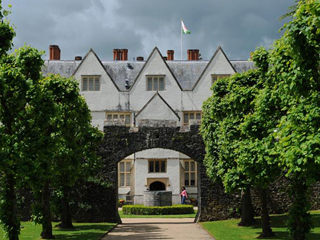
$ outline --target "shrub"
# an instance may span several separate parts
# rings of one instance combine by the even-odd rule
[[[122,207],[123,213],[123,214],[128,215],[165,215],[186,214],[190,214],[194,213],[193,206],[191,205],[181,205],[167,206],[163,206],[149,207],[141,205],[127,205]]]

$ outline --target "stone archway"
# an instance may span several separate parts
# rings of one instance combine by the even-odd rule
[[[99,148],[99,152],[102,158],[104,164],[103,173],[106,179],[112,183],[111,189],[106,198],[108,209],[105,215],[104,221],[115,222],[121,222],[118,212],[117,206],[118,192],[117,163],[126,157],[136,152],[154,148],[161,148],[173,150],[180,152],[188,156],[192,159],[198,162],[198,212],[195,221],[205,221],[230,217],[230,215],[222,217],[220,213],[216,216],[212,216],[214,210],[216,215],[215,205],[220,207],[218,211],[223,212],[224,204],[220,201],[226,196],[223,190],[219,185],[211,183],[206,174],[206,170],[203,165],[203,161],[205,154],[205,147],[201,136],[199,133],[199,125],[191,125],[187,131],[180,129],[180,127],[145,127],[133,128],[122,126],[105,126],[104,131],[105,135],[103,143]],[[225,206],[230,212],[229,207]]]

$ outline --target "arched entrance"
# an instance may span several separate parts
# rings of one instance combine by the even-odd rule
[[[149,189],[151,191],[157,191],[166,190],[166,188],[165,184],[159,181],[154,181],[156,182],[151,183]]]
[[[199,126],[195,125],[191,125],[189,131],[183,131],[178,127],[147,127],[133,128],[122,126],[105,126],[104,131],[105,135],[103,143],[98,150],[104,164],[102,169],[104,176],[111,184],[110,192],[106,193],[104,201],[108,205],[108,209],[106,209],[104,221],[115,222],[121,222],[118,212],[117,204],[118,198],[118,184],[117,163],[126,157],[134,153],[148,149],[159,148],[167,149],[181,152],[197,162],[198,162],[198,171],[197,175],[198,183],[197,188],[198,212],[195,221],[206,221],[216,219],[221,219],[221,213],[218,217],[212,216],[214,211],[218,211],[222,212],[226,211],[225,209],[230,212],[230,206],[224,206],[224,202],[230,203],[230,201],[220,201],[225,194],[222,188],[218,185],[211,182],[206,175],[206,170],[203,165],[203,161],[205,154],[205,147],[201,136],[199,133]]]

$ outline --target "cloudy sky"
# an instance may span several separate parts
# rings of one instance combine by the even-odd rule
[[[102,60],[112,60],[113,56],[112,49],[119,48],[129,48],[129,61],[138,56],[147,57],[156,45],[165,57],[167,49],[174,49],[176,60],[180,59],[180,21],[182,17],[186,26],[192,34],[183,36],[183,60],[187,57],[187,49],[198,49],[205,60],[210,59],[217,47],[221,46],[231,60],[245,60],[249,58],[250,52],[259,46],[270,46],[273,40],[280,37],[279,29],[284,25],[284,20],[280,21],[279,17],[288,12],[288,7],[294,5],[295,0],[2,0],[2,6],[7,9],[8,4],[12,4],[10,20],[15,24],[17,35],[14,41],[15,48],[19,47],[26,43],[32,46],[47,52],[44,58],[48,59],[48,45],[59,45],[61,50],[61,59],[66,60],[71,60],[77,55],[84,56],[92,47]]]

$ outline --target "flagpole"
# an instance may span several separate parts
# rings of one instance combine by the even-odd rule
[[[181,62],[182,60],[182,17],[181,19],[180,25],[181,39]]]

